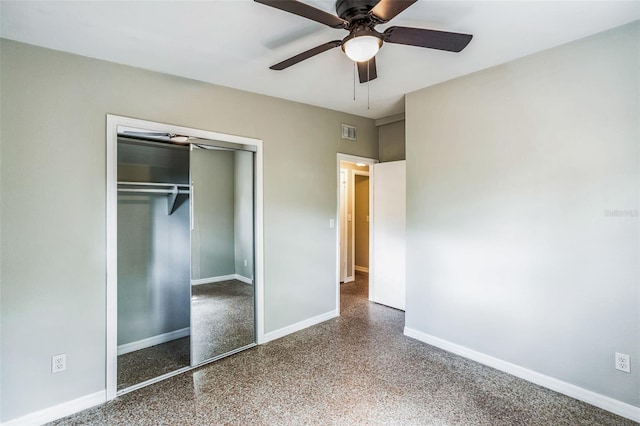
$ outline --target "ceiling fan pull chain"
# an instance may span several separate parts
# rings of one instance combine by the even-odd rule
[[[367,63],[367,108],[369,111],[370,107],[370,65],[371,61],[370,59]]]
[[[356,69],[357,65],[356,62],[353,62],[353,99],[355,103],[356,97]]]

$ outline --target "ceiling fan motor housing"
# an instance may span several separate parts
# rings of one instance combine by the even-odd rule
[[[338,16],[351,24],[359,24],[367,23],[368,25],[372,24],[370,17],[369,12],[380,0],[338,0],[336,3],[336,11]]]
[[[346,53],[346,47],[348,42],[356,37],[367,36],[376,38],[378,41],[378,49],[382,46],[383,40],[382,35],[373,29],[377,23],[372,18],[370,14],[371,9],[379,3],[379,0],[338,0],[336,3],[336,9],[337,15],[348,23],[345,29],[349,30],[349,35],[342,40],[342,50]]]
[[[378,48],[382,47],[383,41],[382,35],[376,31],[365,25],[360,25],[352,28],[349,35],[342,40],[341,49],[346,53],[347,42],[354,38],[358,37],[367,36],[376,38],[378,43]]]

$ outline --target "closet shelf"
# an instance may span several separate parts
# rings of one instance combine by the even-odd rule
[[[189,184],[187,184],[144,182],[136,182],[118,181],[118,193],[133,193],[156,194],[164,194],[168,195],[168,216],[173,213],[178,195],[183,194],[190,195]]]

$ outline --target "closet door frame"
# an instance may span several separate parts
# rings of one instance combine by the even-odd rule
[[[207,140],[225,143],[240,149],[250,149],[255,152],[255,214],[254,219],[255,233],[254,237],[255,251],[254,271],[256,344],[264,343],[264,289],[263,210],[263,141],[259,139],[243,137],[211,131],[191,128],[109,114],[106,118],[106,358],[106,401],[110,400],[121,394],[128,392],[193,368],[187,367],[119,392],[117,390],[117,207],[117,132],[118,126],[148,130],[155,132],[176,134],[200,138],[199,144],[207,144]]]

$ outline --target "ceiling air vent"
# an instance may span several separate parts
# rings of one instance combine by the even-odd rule
[[[342,124],[341,129],[342,127],[342,131],[341,135],[342,139],[355,141],[356,139],[357,141],[356,132],[356,127],[354,126],[349,125],[345,124]]]

